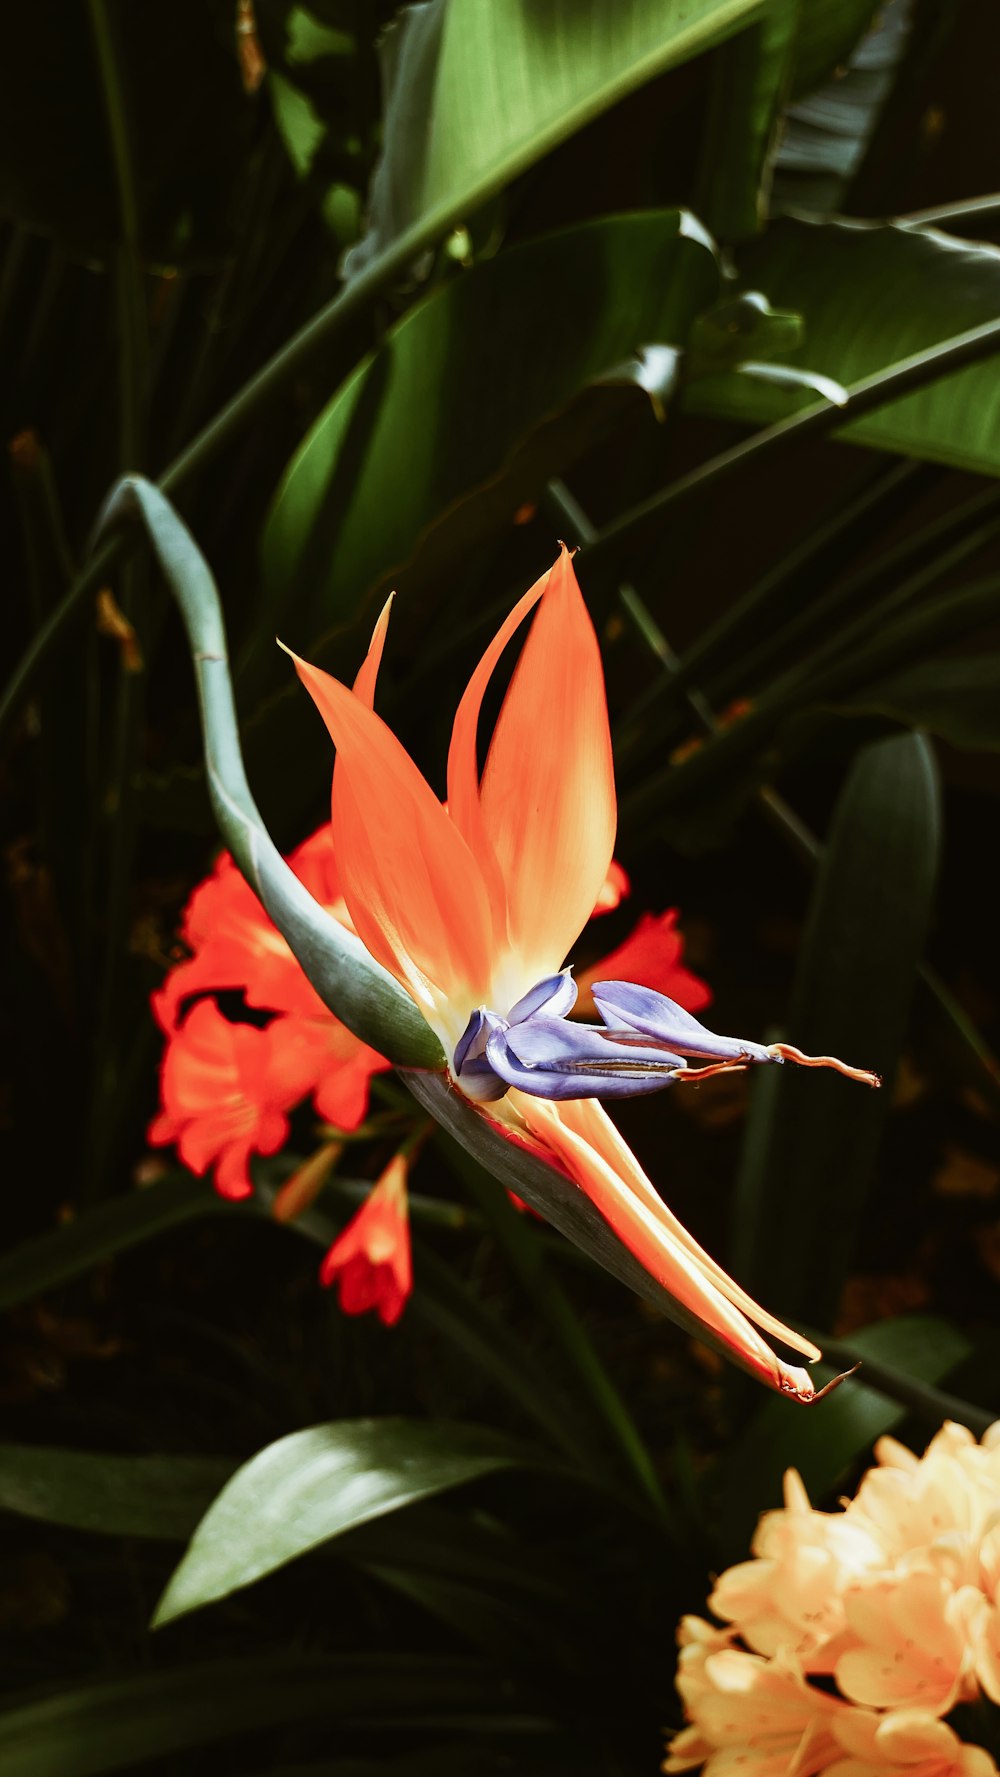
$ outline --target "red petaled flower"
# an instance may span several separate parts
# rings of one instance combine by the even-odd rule
[[[348,1314],[360,1314],[374,1308],[386,1327],[397,1323],[412,1289],[412,1265],[409,1232],[407,1188],[408,1161],[404,1155],[396,1154],[373,1188],[371,1194],[330,1248],[320,1267],[320,1281],[325,1285],[338,1284],[340,1308]]]
[[[228,855],[223,855],[189,899],[182,921],[182,936],[192,954],[172,970],[151,1005],[168,1039],[161,1068],[161,1110],[147,1132],[153,1145],[176,1145],[184,1163],[199,1175],[214,1167],[216,1188],[228,1198],[250,1195],[249,1157],[276,1153],[288,1137],[288,1112],[310,1095],[319,1115],[341,1130],[355,1130],[367,1114],[371,1076],[389,1065],[330,1013],[303,974],[293,954]],[[293,852],[289,862],[309,891],[346,925],[350,923],[342,902],[328,824]],[[214,996],[241,991],[248,1008],[272,1015],[265,1028],[228,1019]]]
[[[579,995],[574,1011],[592,1017],[595,1011],[591,990],[593,983],[614,978],[627,980],[660,992],[693,1014],[711,1004],[712,994],[707,984],[683,963],[684,940],[676,927],[679,909],[673,908],[661,914],[643,913],[630,935],[614,950],[576,977]],[[604,909],[599,901],[596,911]]]

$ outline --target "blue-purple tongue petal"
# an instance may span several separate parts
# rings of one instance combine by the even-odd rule
[[[512,1025],[517,1024],[541,1014],[553,1019],[565,1017],[572,1009],[577,999],[578,987],[567,970],[541,980],[511,1008],[507,1015],[507,1022]]]
[[[745,1040],[715,1035],[675,1002],[649,988],[621,981],[595,983],[592,990],[595,1003],[606,1026],[613,1031],[630,1030],[668,1045],[687,1058],[738,1062],[742,1060],[763,1063],[780,1061],[781,1057],[761,1045]]]
[[[486,1044],[486,1057],[496,1076],[534,1096],[555,1100],[596,1096],[607,1098],[641,1095],[670,1085],[674,1069],[684,1066],[682,1058],[630,1032],[614,1032],[593,1026],[567,1024],[562,1019],[537,1017],[509,1028],[492,1030]]]
[[[503,1028],[503,1021],[484,1009],[477,1009],[471,1016],[468,1024],[454,1051],[453,1068],[467,1095],[478,1102],[492,1102],[503,1097],[507,1089],[506,1083],[497,1076],[486,1058],[487,1039],[492,1031]]]

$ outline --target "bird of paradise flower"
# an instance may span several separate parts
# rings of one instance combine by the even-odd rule
[[[828,1067],[874,1086],[878,1076],[791,1048],[717,1036],[668,998],[627,981],[594,982],[591,993],[603,1024],[569,1023],[576,992],[564,962],[606,882],[616,830],[616,803],[606,697],[598,644],[567,550],[517,604],[480,660],[457,709],[449,758],[447,802],[441,803],[373,706],[389,613],[386,605],[352,690],[303,660],[295,663],[335,742],[331,828],[344,900],[357,936],[325,912],[280,857],[253,801],[243,772],[218,594],[195,542],[158,488],[131,475],[111,491],[94,538],[140,517],[181,609],[198,681],[210,794],[229,849],[326,1004],[353,1032],[395,1062],[418,1100],[518,1193],[641,1293],[649,1294],[681,1324],[772,1388],[802,1403],[818,1401],[840,1378],[817,1391],[806,1369],[782,1359],[763,1335],[769,1334],[812,1362],[823,1355],[813,1343],[760,1306],[693,1240],[656,1191],[598,1100],[651,1091],[712,1072],[790,1061]],[[478,765],[478,720],[485,689],[509,640],[538,606],[502,705],[481,774]]]
[[[464,1095],[506,1140],[543,1154],[583,1192],[628,1250],[680,1306],[688,1323],[766,1384],[804,1403],[820,1397],[806,1370],[783,1361],[762,1336],[766,1332],[813,1361],[818,1347],[755,1303],[685,1231],[643,1171],[598,1100],[643,1093],[710,1073],[790,1060],[829,1067],[873,1085],[877,1077],[827,1057],[807,1058],[790,1046],[716,1036],[663,994],[619,980],[595,983],[591,991],[603,1024],[569,1023],[577,991],[564,962],[597,901],[611,863],[616,831],[616,799],[606,697],[598,642],[566,548],[552,567],[519,601],[481,658],[457,707],[448,761],[446,804],[441,802],[373,706],[392,600],[385,606],[352,689],[294,655],[293,660],[337,747],[332,790],[332,836],[350,919],[369,952],[404,987],[445,1050],[448,1091]],[[481,775],[478,764],[478,731],[483,695],[507,645],[532,611],[536,611],[497,720]],[[432,1107],[441,1089],[414,1085]]]

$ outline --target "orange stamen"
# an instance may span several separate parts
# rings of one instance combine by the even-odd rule
[[[871,1071],[852,1067],[831,1056],[810,1057],[788,1043],[775,1043],[770,1046],[770,1052],[806,1067],[831,1069],[848,1078],[876,1089],[881,1088],[882,1080],[880,1075]]]

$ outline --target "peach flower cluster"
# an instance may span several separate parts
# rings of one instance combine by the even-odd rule
[[[721,1574],[708,1605],[725,1628],[694,1617],[682,1621],[677,1682],[688,1725],[671,1740],[663,1770],[673,1774],[704,1765],[706,1777],[731,1777],[734,1767],[750,1777],[996,1777],[995,1761],[981,1746],[965,1744],[945,1718],[960,1704],[1000,1705],[1000,1422],[978,1442],[964,1427],[946,1422],[920,1459],[890,1437],[881,1439],[856,1495],[837,1512],[815,1511],[795,1470],[785,1474],[784,1507],[761,1516],[749,1560]]]

